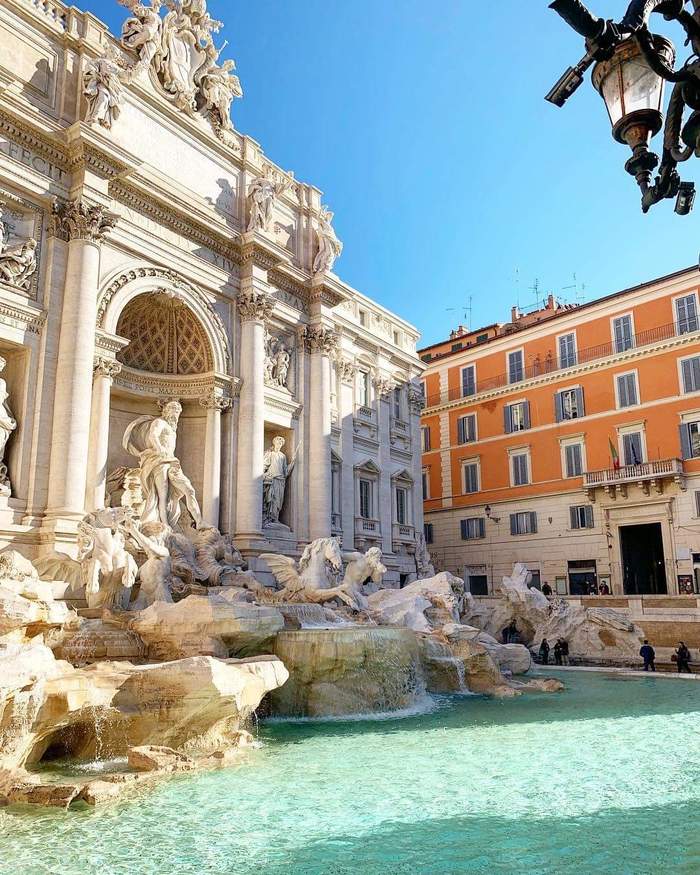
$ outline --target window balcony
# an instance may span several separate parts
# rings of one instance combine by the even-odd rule
[[[586,472],[583,478],[583,488],[587,493],[590,500],[594,502],[596,489],[603,488],[609,496],[616,498],[618,489],[622,497],[627,497],[627,490],[630,485],[637,485],[648,496],[653,488],[658,494],[662,493],[664,482],[673,481],[685,491],[685,482],[683,461],[676,458],[663,460],[656,460],[638,464]]]
[[[391,423],[391,428],[392,432],[408,437],[409,435],[409,425],[404,421],[396,418],[392,418]]]
[[[331,516],[331,523],[332,533],[335,534],[342,533],[342,514],[333,512]]]
[[[381,539],[381,524],[379,520],[360,517],[356,517],[355,522],[355,534],[356,538],[363,539],[377,540]]]
[[[356,411],[356,417],[361,420],[368,423],[374,423],[375,419],[375,413],[372,407],[364,406],[359,406]]]
[[[415,530],[414,526],[410,525],[394,523],[392,529],[392,540],[394,544],[398,544],[415,543]]]

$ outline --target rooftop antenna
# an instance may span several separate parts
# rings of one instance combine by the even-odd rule
[[[463,320],[468,330],[471,330],[472,314],[472,296],[470,295],[467,302],[461,307],[457,307],[447,308],[446,312],[455,312],[459,311],[463,313]]]
[[[535,295],[535,302],[538,309],[540,304],[539,292],[540,286],[540,282],[539,278],[535,278],[533,285],[529,287],[531,291],[533,291]]]
[[[577,275],[575,271],[573,274],[573,284],[562,288],[562,292],[574,290],[574,295],[573,295],[575,303],[579,305],[585,302],[585,283],[579,283],[577,279]]]

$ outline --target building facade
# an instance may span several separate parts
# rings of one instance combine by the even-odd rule
[[[113,36],[97,18],[62,3],[3,0],[0,10],[0,354],[4,360],[3,475],[0,539],[33,554],[54,549],[74,551],[78,526],[85,513],[119,501],[135,464],[123,434],[136,418],[155,415],[166,400],[177,399],[183,408],[177,429],[177,455],[196,492],[205,523],[232,534],[255,568],[255,556],[271,549],[295,555],[313,539],[337,534],[346,550],[381,546],[392,583],[408,579],[416,570],[416,531],[422,532],[419,361],[416,329],[344,283],[333,270],[342,249],[319,190],[272,163],[254,140],[235,131],[228,112],[242,91],[231,61],[220,61],[212,35],[217,29],[202,0],[177,0],[169,12],[158,4],[130,4],[121,36]],[[275,476],[280,486],[269,500],[268,485]]]
[[[528,565],[536,584],[546,582],[560,595],[579,596],[600,592],[620,597],[619,607],[647,598],[700,593],[700,321],[698,295],[700,276],[694,268],[579,306],[561,306],[551,296],[544,306],[526,314],[513,310],[511,322],[471,332],[460,328],[449,340],[421,351],[428,368],[423,381],[427,404],[422,423],[426,534],[436,566],[466,577],[474,594],[491,595],[517,560]],[[697,599],[689,598],[688,610],[696,613]]]

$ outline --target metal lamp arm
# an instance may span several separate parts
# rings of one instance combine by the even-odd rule
[[[649,20],[653,12],[660,12],[669,20],[677,19],[679,15],[683,10],[685,5],[685,0],[632,0],[624,17],[619,25],[621,30],[634,34],[648,25]]]
[[[681,67],[677,72],[665,62],[658,52],[654,44],[653,36],[645,25],[636,32],[635,37],[640,48],[648,64],[655,73],[666,81],[676,83],[683,83],[695,77],[686,67]]]

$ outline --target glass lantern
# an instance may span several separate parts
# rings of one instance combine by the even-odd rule
[[[593,84],[604,100],[611,121],[613,137],[619,142],[633,146],[641,139],[647,140],[661,129],[663,121],[664,80],[651,68],[634,37],[624,41],[617,46],[611,59],[599,62],[595,65],[592,75]],[[656,34],[653,38],[655,49],[671,68],[675,60],[675,52],[672,42]]]

